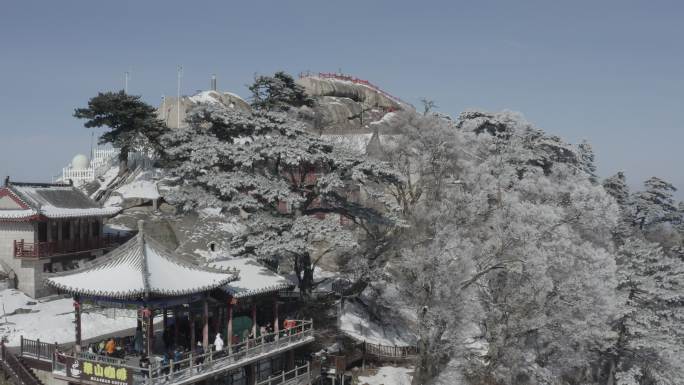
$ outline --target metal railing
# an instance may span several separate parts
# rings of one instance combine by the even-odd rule
[[[27,242],[23,240],[14,240],[13,251],[15,258],[27,258],[32,259],[48,257],[58,255],[69,254],[104,248],[112,247],[121,243],[126,239],[116,234],[105,234],[101,237],[96,237],[45,242]]]
[[[40,360],[53,361],[54,353],[57,347],[57,343],[50,343],[42,342],[38,339],[34,340],[27,339],[21,336],[20,343],[20,356],[24,357],[28,357]]]
[[[375,356],[381,358],[400,358],[407,359],[415,357],[417,354],[417,348],[413,346],[388,346],[370,343],[363,341],[363,352],[367,355]]]
[[[5,372],[12,380],[15,385],[44,385],[38,379],[16,356],[6,349],[4,343],[0,343],[1,355],[1,361],[0,361],[2,368]]]
[[[305,383],[309,383],[311,379],[310,363],[306,362],[304,365],[295,367],[295,368],[289,371],[283,371],[279,374],[274,375],[262,381],[256,383],[256,385],[282,385],[297,384],[301,382]]]
[[[233,365],[305,340],[309,337],[313,337],[313,321],[298,320],[293,327],[274,333],[265,334],[238,344],[229,344],[220,351],[215,351],[213,345],[209,345],[208,352],[200,354],[191,351],[183,354],[180,360],[169,360],[167,364],[159,364],[151,361],[149,368],[145,368],[137,366],[126,365],[124,360],[118,360],[112,364],[129,369],[133,373],[134,383],[139,384],[160,384],[180,382],[207,372],[217,372],[228,369]],[[57,352],[53,361],[53,372],[62,375],[66,374],[66,358],[70,357],[74,358],[97,359],[101,357],[111,359],[110,357],[89,354],[63,353]]]

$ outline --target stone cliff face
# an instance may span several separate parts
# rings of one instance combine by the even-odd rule
[[[343,135],[370,134],[381,129],[391,129],[391,122],[386,122],[381,126],[373,126],[373,122],[381,121],[388,113],[395,112],[399,113],[403,112],[412,113],[416,110],[410,105],[394,98],[372,86],[348,80],[326,77],[311,76],[298,79],[297,83],[303,87],[307,93],[316,100],[316,104],[313,108],[303,107],[298,112],[298,117],[309,124],[313,130],[322,134]]]

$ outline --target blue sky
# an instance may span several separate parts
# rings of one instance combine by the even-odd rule
[[[11,175],[14,180],[50,180],[77,152],[88,153],[91,133],[71,113],[99,91],[123,88],[123,72],[131,71],[130,91],[156,106],[163,94],[175,95],[176,65],[184,66],[183,94],[208,88],[210,74],[217,74],[219,87],[248,97],[245,86],[256,73],[267,74],[282,69],[294,74],[305,70],[330,72],[339,70],[369,80],[416,105],[422,96],[436,100],[441,111],[454,115],[470,107],[491,110],[511,109],[522,112],[533,123],[574,143],[586,138],[594,147],[600,174],[605,176],[624,169],[632,186],[655,174],[684,189],[684,177],[680,171],[684,155],[679,149],[684,135],[681,112],[684,100],[684,3],[659,1],[480,1],[467,3],[454,1],[233,1],[108,1],[24,1],[4,2],[0,15],[0,175]]]

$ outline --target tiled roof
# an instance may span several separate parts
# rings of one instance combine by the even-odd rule
[[[0,210],[0,219],[25,219],[36,215],[40,215],[50,218],[66,218],[77,217],[110,216],[117,214],[121,208],[111,207],[103,207],[73,186],[65,184],[16,183],[11,181],[5,187],[18,199],[28,207],[24,209]]]
[[[239,298],[274,292],[295,286],[291,281],[271,271],[252,258],[239,258],[237,259],[228,259],[219,261],[211,262],[209,266],[224,269],[234,269],[239,271],[239,278],[229,283],[222,287],[223,290],[234,297]]]
[[[223,286],[237,278],[237,272],[200,266],[192,261],[166,249],[159,243],[147,235],[141,230],[138,235],[106,256],[96,261],[94,265],[68,272],[58,274],[46,279],[47,284],[64,291],[74,294],[125,299],[189,295],[209,291]]]

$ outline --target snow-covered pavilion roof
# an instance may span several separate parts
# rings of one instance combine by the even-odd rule
[[[138,235],[88,267],[58,274],[46,279],[48,284],[61,290],[74,294],[122,299],[160,297],[190,295],[209,291],[223,286],[237,278],[237,272],[201,266],[192,261],[164,248],[161,244],[144,233],[141,226]]]
[[[223,286],[222,289],[235,298],[242,298],[256,295],[269,293],[293,287],[294,285],[291,281],[273,272],[252,258],[237,258],[211,262],[209,266],[222,269],[235,269],[239,271],[239,278]]]
[[[0,219],[30,219],[39,216],[50,218],[95,217],[103,217],[115,215],[119,212],[121,208],[111,207],[103,207],[75,187],[69,184],[23,183],[11,182],[7,181],[5,187],[1,189],[0,195],[9,197],[16,203],[15,207],[0,210]]]

